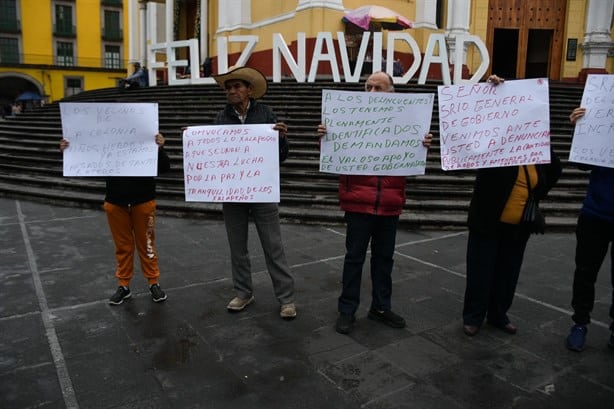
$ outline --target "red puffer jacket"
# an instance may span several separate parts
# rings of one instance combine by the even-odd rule
[[[404,206],[406,197],[405,193],[406,179],[404,176],[377,176],[355,175],[340,175],[339,184],[339,194],[340,206],[344,211],[387,216],[400,215]]]

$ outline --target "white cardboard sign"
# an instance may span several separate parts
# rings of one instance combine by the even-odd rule
[[[596,75],[592,74],[587,77],[581,104],[586,110],[586,114],[576,122],[569,160],[574,162],[600,166],[614,168],[614,75]]]
[[[321,139],[320,154],[320,171],[337,174],[374,175],[389,175],[400,176],[425,174],[427,148],[421,144],[429,130],[435,94],[416,94],[322,90],[322,122],[327,126],[327,134]]]
[[[69,147],[64,150],[63,176],[157,176],[158,147],[155,142],[155,136],[158,132],[158,103],[60,103],[60,107],[63,137],[69,141]]]
[[[187,202],[252,202],[261,203],[280,202],[279,173],[279,156],[278,131],[273,130],[273,124],[259,124],[257,125],[234,125],[200,126],[189,127],[184,130],[183,141],[185,198]]]
[[[548,79],[539,79],[507,81],[498,85],[487,83],[443,86],[438,87],[441,158],[441,166],[443,170],[469,169],[550,163],[550,132]]]

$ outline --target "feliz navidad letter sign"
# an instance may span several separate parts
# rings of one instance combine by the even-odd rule
[[[297,82],[315,82],[318,65],[327,62],[330,66],[334,82],[341,82],[341,73],[345,82],[352,83],[359,82],[362,69],[366,59],[369,42],[372,42],[372,67],[376,72],[382,66],[383,36],[381,32],[363,32],[353,71],[350,62],[344,32],[336,32],[336,44],[332,32],[318,32],[316,38],[312,55],[307,55],[306,36],[305,32],[298,32],[296,44],[297,52],[293,55],[281,33],[274,33],[272,50],[273,82],[281,82],[282,60],[286,63]],[[462,64],[454,64],[453,82],[450,77],[449,60],[445,35],[437,33],[430,35],[423,58],[418,45],[412,36],[404,32],[388,32],[387,39],[385,71],[392,75],[396,41],[406,42],[412,51],[414,61],[407,71],[400,76],[393,76],[394,82],[400,84],[408,83],[419,70],[418,84],[425,84],[430,64],[440,64],[442,77],[444,85],[459,84],[466,82],[478,82],[487,70],[490,60],[486,46],[479,36],[471,35],[456,35],[455,40],[455,53],[453,61],[464,61],[463,54],[467,44],[474,44],[481,58],[481,63],[470,80],[462,80]],[[164,43],[152,44],[148,49],[148,64],[151,74],[156,70],[167,70],[169,85],[206,84],[216,83],[212,77],[200,77],[200,63],[198,39],[191,39]],[[234,66],[245,66],[260,39],[257,35],[217,37],[218,64],[217,71],[223,73],[228,71],[228,43],[247,43]],[[190,60],[175,60],[176,49],[188,47]],[[177,79],[177,68],[184,68],[189,66],[190,78]],[[166,53],[166,61],[158,61],[156,57],[158,53]],[[151,85],[156,85],[156,75],[149,75]],[[341,59],[341,70],[338,63]]]

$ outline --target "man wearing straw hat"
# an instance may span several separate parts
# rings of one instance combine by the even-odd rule
[[[296,308],[294,302],[294,282],[286,259],[281,237],[278,208],[277,203],[243,203],[225,202],[223,206],[224,219],[230,249],[233,281],[236,295],[227,306],[228,310],[234,312],[242,311],[254,301],[251,272],[251,267],[248,250],[248,217],[253,217],[263,250],[268,271],[272,280],[275,295],[280,304],[280,316],[284,319],[292,319],[296,317]],[[283,162],[288,157],[287,124],[278,121],[270,107],[257,102],[267,91],[267,82],[265,76],[254,68],[245,67],[230,68],[229,72],[213,77],[226,92],[228,102],[223,110],[219,112],[215,120],[215,125],[239,124],[274,124],[273,128],[279,132],[279,163]]]

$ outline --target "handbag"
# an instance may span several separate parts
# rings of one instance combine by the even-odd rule
[[[539,234],[544,234],[545,230],[545,218],[539,208],[539,203],[535,196],[534,192],[531,186],[531,182],[526,165],[523,165],[528,189],[528,195],[521,219],[521,224],[525,226],[530,233]]]

